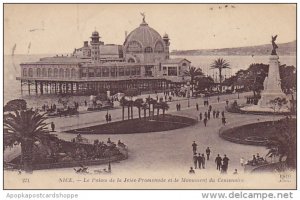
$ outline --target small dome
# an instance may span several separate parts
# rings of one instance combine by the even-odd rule
[[[166,32],[163,37],[164,38],[169,38],[168,34]]]
[[[100,34],[96,31],[95,30],[92,34],[92,36],[94,36],[98,37],[99,35]]]
[[[142,46],[144,48],[148,47],[152,47],[153,48],[158,41],[162,41],[162,37],[161,36],[157,31],[150,27],[149,27],[147,23],[141,23],[139,27],[133,30],[127,37],[124,43],[124,46],[128,45],[131,42],[139,42]]]

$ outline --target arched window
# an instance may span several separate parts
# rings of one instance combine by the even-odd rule
[[[74,68],[72,68],[71,71],[71,76],[72,78],[76,78],[76,72]]]
[[[54,77],[58,77],[58,69],[56,67],[54,70]]]
[[[33,69],[31,68],[29,68],[28,76],[31,77],[33,77]]]
[[[41,69],[39,68],[37,68],[37,77],[41,77]]]
[[[131,43],[130,41],[127,47],[127,51],[130,52],[137,53],[141,53],[142,51],[142,46],[139,42],[135,41],[131,41]]]
[[[144,51],[146,53],[152,53],[153,51],[154,50],[150,47],[146,47]]]
[[[52,72],[52,68],[49,68],[48,71],[48,77],[52,77],[53,76]]]
[[[65,71],[65,77],[68,78],[70,77],[70,70],[67,68]]]
[[[130,63],[135,63],[135,60],[133,58],[129,58],[128,61]]]
[[[47,72],[45,68],[43,68],[42,71],[42,75],[43,77],[47,77]]]
[[[62,77],[63,79],[64,75],[64,70],[65,69],[61,68],[59,70],[59,77]]]
[[[27,75],[27,69],[25,68],[23,68],[23,76],[26,77]]]
[[[157,53],[161,53],[164,52],[164,48],[162,42],[158,41],[155,45],[155,50],[153,50]]]

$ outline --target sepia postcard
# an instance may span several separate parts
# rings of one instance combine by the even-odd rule
[[[296,50],[296,4],[10,4],[3,4],[4,61],[3,66],[3,164],[4,190],[15,189],[233,189],[296,189],[297,142],[296,129],[297,125]]]

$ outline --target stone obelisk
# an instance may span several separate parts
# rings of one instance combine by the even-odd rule
[[[264,82],[264,89],[261,94],[261,98],[258,104],[261,107],[270,107],[270,101],[275,99],[276,98],[287,98],[286,94],[283,93],[281,87],[281,81],[279,71],[279,58],[276,52],[276,50],[278,47],[275,42],[277,35],[273,37],[272,36],[272,41],[273,49],[269,59],[269,67],[268,78],[267,76]]]

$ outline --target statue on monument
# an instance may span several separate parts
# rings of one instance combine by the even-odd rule
[[[276,50],[278,47],[276,43],[275,42],[277,38],[277,35],[273,36],[272,37],[272,45],[273,47],[271,55],[277,55]]]
[[[143,18],[143,23],[147,23],[145,21],[145,12],[140,12],[140,13]]]

